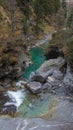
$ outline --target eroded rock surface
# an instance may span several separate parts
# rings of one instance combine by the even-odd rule
[[[56,59],[52,59],[44,62],[44,64],[42,64],[42,65],[37,71],[38,73],[45,72],[46,72],[51,69],[58,69],[59,70],[66,62],[64,61],[66,60],[61,57],[60,57]]]
[[[42,83],[38,82],[32,81],[34,82],[29,82],[26,87],[34,94],[36,94],[40,92],[41,90],[41,84]]]
[[[46,121],[38,118],[36,119],[37,118],[29,119],[24,119],[16,118],[12,119],[8,118],[0,118],[0,130],[73,130],[73,122],[68,122],[62,121],[64,122],[54,121]]]

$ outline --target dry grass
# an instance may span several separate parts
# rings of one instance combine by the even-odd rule
[[[44,32],[45,33],[51,33],[55,31],[55,28],[54,27],[49,25],[45,23],[42,25],[40,25],[40,27]]]

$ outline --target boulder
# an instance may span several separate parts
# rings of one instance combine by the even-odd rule
[[[55,81],[55,78],[52,76],[48,76],[47,81],[50,83]]]
[[[62,80],[63,78],[63,73],[62,72],[58,70],[54,70],[53,72],[53,76],[55,79]]]
[[[26,86],[31,93],[36,94],[40,92],[41,92],[41,84],[42,83],[38,82],[32,81],[34,82],[29,82]]]
[[[52,75],[53,71],[53,69],[50,70],[45,73],[43,72],[37,73],[37,71],[35,75],[33,75],[33,78],[32,76],[31,81],[35,81],[43,83],[45,83],[48,76],[51,75]]]
[[[42,86],[42,90],[50,90],[51,88],[51,84],[47,82],[48,83],[46,83]]]
[[[35,81],[39,82],[44,83],[46,82],[46,78],[44,74],[37,74],[32,77],[31,81]]]
[[[53,69],[57,70],[55,69],[60,70],[61,67],[66,63],[64,58],[60,57],[56,59],[51,59],[47,61],[43,62],[45,63],[43,64],[42,65],[37,71],[39,73],[44,72],[45,73],[50,70],[52,69],[55,70]]]
[[[55,79],[53,76],[48,76],[47,81],[50,87],[50,89],[55,89],[60,87],[62,82],[62,80]]]

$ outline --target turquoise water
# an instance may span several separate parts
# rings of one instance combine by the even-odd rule
[[[33,95],[29,93],[28,93],[22,105],[20,106],[19,111],[19,116],[22,117],[26,117],[24,118],[29,117],[29,118],[34,117],[38,117],[45,118],[45,119],[50,117],[50,115],[52,115],[54,111],[55,106],[57,106],[57,99],[54,97],[48,94],[49,93],[43,94],[43,98],[45,99],[41,100],[40,97],[40,96]],[[53,107],[53,111],[51,111],[52,109]]]
[[[28,67],[26,69],[23,75],[23,77],[28,79],[31,73],[31,72],[35,72],[41,65],[45,60],[44,54],[44,50],[38,47],[34,48],[36,47],[30,49],[30,54],[32,62],[32,64]]]
[[[65,102],[63,106],[63,101],[54,95],[47,93],[49,92],[38,94],[40,95],[34,95],[29,92],[26,89],[25,94],[26,95],[24,100],[22,104],[19,108],[18,116],[21,117],[27,118],[28,116],[28,118],[35,117],[47,119],[49,120],[50,119],[55,119],[56,117],[60,118],[61,116],[62,120],[66,114],[67,116],[67,112],[64,116],[65,111],[63,114],[63,110],[65,109],[65,110],[67,109],[65,104],[68,104]],[[30,51],[31,61],[32,59],[33,64],[30,65],[26,70],[23,76],[28,79],[31,73],[31,72],[35,72],[45,60],[44,53],[45,52],[41,49],[37,47],[38,48],[32,48]],[[62,108],[64,107],[64,109]]]
[[[55,103],[56,106],[56,102],[55,99],[50,96],[48,95],[50,94],[45,93],[47,94],[43,94],[43,101],[41,100],[41,96],[34,95],[30,94],[32,93],[26,92],[26,98],[24,100],[23,104],[20,106],[19,111],[19,116],[24,117],[42,117],[42,118],[47,116],[47,112],[49,117],[52,113],[51,111],[51,107],[55,107],[52,105]],[[44,50],[40,49],[42,48],[37,47],[35,48],[31,48],[30,51],[31,61],[32,59],[33,64],[32,64],[27,68],[26,69],[24,73],[23,77],[29,79],[31,72],[35,72],[41,65],[45,60],[44,54]]]

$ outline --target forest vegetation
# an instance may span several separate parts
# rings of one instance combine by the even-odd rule
[[[49,46],[57,46],[58,48],[62,50],[65,55],[65,56],[71,65],[72,68],[73,64],[73,56],[72,52],[73,46],[72,47],[73,37],[73,32],[72,34],[73,28],[73,7],[72,5],[73,3],[68,3],[64,0],[62,0],[62,2],[59,0],[50,0],[7,0],[0,0],[0,78],[1,78],[6,74],[7,76],[7,74],[19,71],[20,66],[22,66],[22,63],[24,59],[24,63],[25,62],[25,58],[21,61],[20,56],[21,53],[22,55],[22,52],[28,56],[26,57],[29,57],[28,46],[31,46],[36,44],[37,39],[40,39],[44,34],[49,33],[54,33],[53,36],[52,40],[50,41]],[[49,47],[48,48],[45,53],[46,53],[46,56],[49,52]]]

